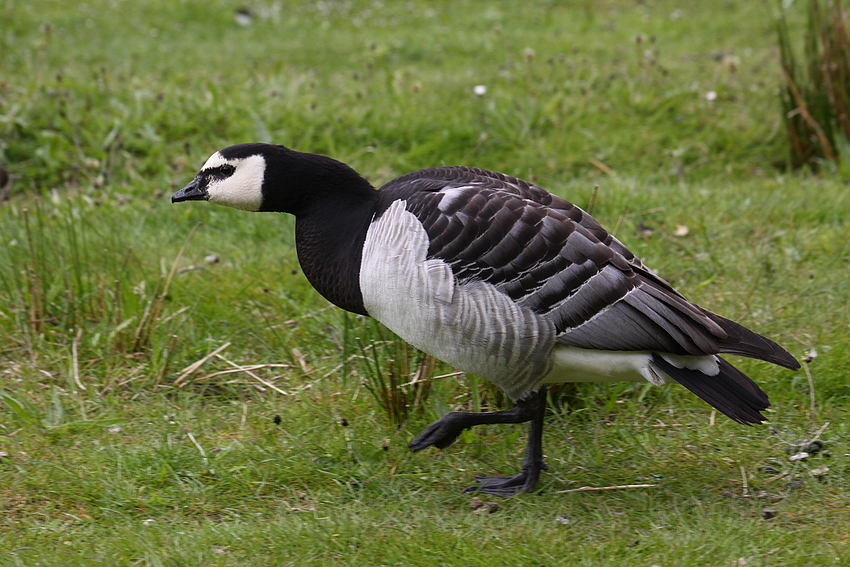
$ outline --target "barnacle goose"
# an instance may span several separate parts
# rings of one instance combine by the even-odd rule
[[[511,410],[476,413],[450,411],[409,443],[411,450],[449,446],[465,428],[487,423],[531,423],[522,471],[514,476],[482,477],[468,490],[507,495],[534,489],[544,467],[541,438],[546,401],[546,384],[587,381],[647,381],[653,384],[678,382],[734,421],[744,424],[761,424],[769,397],[749,378],[718,355],[728,353],[764,360],[791,369],[799,369],[798,361],[775,342],[687,301],[580,208],[534,185],[511,176],[470,167],[436,167],[408,173],[377,189],[347,165],[328,157],[297,152],[283,146],[254,143],[231,146],[212,154],[192,182],[172,196],[172,202],[203,200],[248,211],[286,212],[295,215],[297,256],[305,275],[320,294],[344,310],[374,317],[412,345],[464,371],[487,378],[505,391],[516,404]]]

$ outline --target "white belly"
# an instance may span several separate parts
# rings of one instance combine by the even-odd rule
[[[581,382],[596,382],[641,381],[646,380],[657,385],[665,383],[663,375],[653,370],[650,366],[651,354],[643,352],[624,352],[595,350],[559,345],[554,348],[552,353],[553,365],[552,370],[544,378],[544,383]]]
[[[673,380],[651,362],[652,354],[648,352],[632,352],[585,349],[563,345],[556,345],[552,352],[552,370],[543,378],[543,383],[582,382],[607,382],[630,381],[637,382],[645,380],[655,385],[661,385]],[[658,353],[661,357],[677,368],[686,368],[700,372],[707,377],[716,376],[720,370],[718,358],[714,355],[695,356]]]

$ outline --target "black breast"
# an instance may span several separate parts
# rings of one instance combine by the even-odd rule
[[[315,214],[304,214],[296,217],[296,245],[299,262],[306,277],[317,291],[330,302],[348,311],[368,316],[364,307],[359,282],[362,250],[369,223],[372,218],[374,203],[370,201],[338,209],[326,205],[323,211]]]

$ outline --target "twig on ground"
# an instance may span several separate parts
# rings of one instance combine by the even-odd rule
[[[223,345],[194,363],[184,368],[180,376],[174,381],[173,385],[177,387],[182,387],[181,382],[197,370],[210,359],[229,347],[232,343],[228,342]]]
[[[630,485],[620,485],[600,487],[593,487],[587,486],[574,489],[570,489],[554,492],[554,494],[558,494],[578,492],[603,491],[624,489],[647,488],[657,487],[657,484],[634,484]]]
[[[307,364],[306,359],[302,353],[296,348],[292,348],[291,351],[295,359],[299,364],[303,372],[312,378],[312,373],[310,369]]]
[[[288,396],[292,394],[283,390],[279,388],[270,382],[262,378],[250,370],[246,370],[245,367],[241,367],[235,363],[229,360],[217,353],[214,353],[214,355],[235,368],[240,369],[264,385],[270,388],[283,395]]]
[[[223,375],[241,372],[248,373],[255,370],[272,367],[278,367],[291,368],[291,365],[287,364],[254,364],[256,365],[242,366],[238,366],[228,369],[215,372],[195,378],[194,381],[201,381]]]
[[[210,468],[208,459],[205,451],[195,438],[191,431],[186,431],[186,433],[189,438],[198,450],[200,454],[207,469],[211,472],[214,472]]]
[[[182,274],[186,272],[197,270],[201,270],[205,269],[205,266],[201,265],[191,265],[189,266],[183,267],[176,270],[176,274]]]
[[[79,370],[78,351],[78,344],[81,338],[83,329],[81,328],[77,330],[75,337],[72,342],[72,371],[74,382],[80,390],[86,390],[86,387],[81,383]]]
[[[765,482],[774,482],[778,480],[780,480],[792,474],[790,471],[786,471],[779,474],[765,480]]]
[[[465,373],[462,371],[455,371],[450,373],[441,375],[435,376],[428,378],[429,381],[463,375]],[[416,384],[423,381],[417,374],[412,381],[405,383],[400,385],[399,387],[404,387]]]
[[[588,159],[589,162],[603,172],[616,178],[616,172],[599,160],[592,157]]]
[[[830,422],[825,422],[814,435],[809,441],[809,443],[816,440],[820,438],[820,436],[830,424]]]

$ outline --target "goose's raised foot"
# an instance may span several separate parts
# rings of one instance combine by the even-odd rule
[[[444,449],[450,445],[456,440],[463,430],[476,424],[469,419],[470,415],[478,415],[464,412],[449,412],[440,419],[432,423],[415,438],[409,444],[409,448],[416,453],[430,446],[434,446],[440,449]]]

